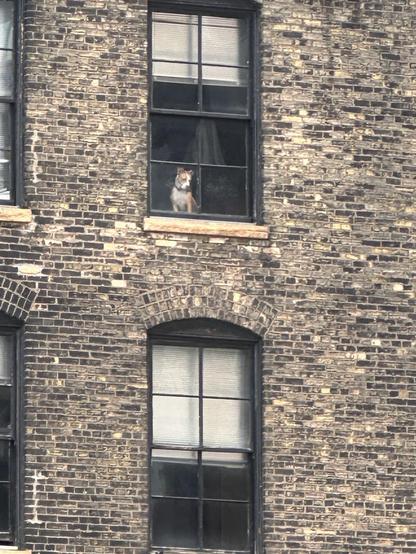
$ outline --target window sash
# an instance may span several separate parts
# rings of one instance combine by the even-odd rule
[[[156,161],[151,156],[149,150],[149,184],[148,205],[149,213],[158,216],[181,217],[197,219],[251,222],[256,218],[259,195],[254,186],[257,179],[257,172],[255,162],[258,142],[255,121],[256,105],[254,99],[254,74],[256,70],[255,61],[253,56],[255,40],[255,11],[252,7],[247,9],[228,7],[223,3],[213,7],[194,5],[173,6],[159,2],[149,9],[149,52],[150,56],[149,75],[150,119],[155,115],[181,115],[185,117],[211,118],[247,121],[247,142],[246,149],[247,157],[244,178],[228,175],[221,175],[232,198],[238,199],[238,205],[232,200],[228,203],[217,197],[216,187],[222,186],[212,175],[209,181],[214,188],[210,191],[208,209],[201,208],[201,199],[205,189],[201,177],[202,162],[197,163],[198,179],[193,181],[198,205],[191,213],[184,211],[175,212],[169,200],[170,190],[166,186],[163,207],[158,206],[161,203],[154,200],[161,193],[153,189],[151,163]],[[166,13],[198,16],[199,49],[198,59],[195,63],[198,67],[198,76],[197,80],[199,105],[196,110],[169,108],[158,108],[153,105],[153,85],[155,81],[152,70],[152,64],[161,60],[168,61],[163,57],[157,57],[152,55],[152,18],[154,13]],[[201,21],[204,16],[223,17],[240,19],[246,22],[248,34],[248,65],[206,62],[202,63],[201,54]],[[202,67],[239,68],[248,72],[247,93],[247,108],[245,113],[232,113],[225,111],[206,111],[202,103],[203,86]],[[234,206],[234,210],[228,210],[227,206]],[[188,63],[180,60],[172,63]],[[173,182],[165,184],[173,187]],[[175,164],[178,168],[183,165]]]
[[[13,337],[12,351],[8,355],[5,363],[10,365],[7,374],[7,378],[3,378],[0,384],[0,388],[9,390],[10,399],[9,414],[10,426],[6,427],[0,428],[0,440],[3,446],[8,445],[8,461],[9,468],[7,480],[2,480],[0,484],[1,489],[0,494],[4,498],[5,491],[8,490],[8,507],[6,516],[7,518],[7,529],[0,523],[0,545],[3,544],[9,545],[14,543],[15,536],[17,513],[17,453],[16,446],[17,426],[16,422],[17,414],[17,336],[16,329],[5,327],[0,327],[0,337]],[[4,510],[1,517],[5,518],[5,512]],[[0,343],[0,348],[6,343]]]
[[[254,541],[253,527],[255,518],[254,509],[254,450],[255,438],[251,436],[251,443],[249,448],[220,446],[214,447],[207,447],[201,444],[203,420],[203,400],[213,398],[225,401],[229,400],[249,402],[250,408],[251,426],[254,433],[255,409],[255,396],[253,392],[248,399],[246,395],[240,396],[226,396],[204,395],[204,367],[203,363],[205,351],[210,351],[220,349],[232,350],[245,352],[248,358],[251,385],[249,390],[254,392],[254,353],[252,344],[246,344],[242,342],[209,340],[205,341],[193,340],[152,340],[151,349],[163,345],[168,346],[197,347],[199,351],[198,369],[199,383],[197,395],[162,392],[153,393],[153,383],[151,387],[151,397],[170,397],[195,398],[199,400],[199,422],[200,444],[195,446],[155,443],[153,437],[153,412],[151,411],[150,431],[151,441],[151,448],[150,455],[152,467],[156,460],[161,460],[153,454],[155,450],[162,450],[173,452],[180,452],[184,455],[188,453],[196,457],[196,463],[198,467],[198,494],[194,496],[189,496],[158,494],[151,493],[150,497],[152,504],[154,499],[165,499],[191,501],[197,502],[198,508],[198,545],[192,547],[201,550],[205,550],[203,541],[204,533],[203,521],[204,513],[204,504],[212,502],[218,502],[243,505],[247,507],[248,520],[247,533],[247,548],[242,549],[241,552],[250,552]],[[249,471],[250,492],[246,500],[240,500],[224,498],[212,498],[205,495],[203,489],[203,479],[204,455],[209,453],[234,454],[242,454]],[[179,545],[157,544],[150,536],[154,547],[181,546]],[[151,363],[150,371],[152,380],[155,369]]]
[[[2,62],[2,58],[7,52],[11,53],[11,59],[10,63],[5,63],[6,69],[4,82],[0,80],[0,105],[10,106],[9,148],[0,148],[0,205],[6,205],[15,204],[17,200],[20,200],[21,195],[18,189],[18,184],[20,176],[17,175],[17,161],[21,147],[17,139],[16,126],[21,123],[20,111],[19,92],[21,79],[18,73],[18,56],[20,39],[19,34],[20,30],[19,26],[20,12],[21,5],[20,0],[16,0],[13,4],[13,16],[12,27],[13,39],[8,41],[8,46],[0,48],[0,65]],[[0,73],[3,78],[4,67],[0,66]],[[7,84],[7,75],[9,75],[10,85]]]

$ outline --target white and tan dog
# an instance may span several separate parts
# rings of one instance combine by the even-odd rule
[[[176,212],[181,211],[186,211],[190,213],[197,210],[197,204],[192,194],[191,183],[193,171],[178,167],[175,182],[170,195],[173,210]]]

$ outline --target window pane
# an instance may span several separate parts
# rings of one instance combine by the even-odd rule
[[[191,395],[198,395],[199,389],[199,353],[198,348],[164,345],[154,345],[152,350],[153,366],[153,393],[163,393]]]
[[[248,112],[248,73],[245,69],[221,67],[209,66],[203,67],[203,110],[214,112],[243,114]]]
[[[154,546],[165,546],[191,548],[198,546],[198,501],[192,500],[162,499],[152,499],[152,542]]]
[[[171,198],[179,165],[174,164],[152,163],[151,166],[151,209],[156,210],[173,211],[173,204]],[[193,169],[193,174],[191,182],[192,195],[197,204],[198,202],[196,191],[196,181],[195,177],[197,168],[188,164],[182,164],[182,167],[188,171]]]
[[[9,521],[10,513],[10,508],[9,503],[10,499],[9,492],[9,486],[5,484],[0,484],[0,532],[6,532],[10,530],[10,519]]]
[[[201,170],[202,194],[201,205],[201,210],[203,213],[237,215],[242,216],[247,215],[246,190],[246,170],[237,168],[211,167],[203,167]]]
[[[11,143],[11,109],[9,104],[0,104],[0,150],[6,150],[10,149]]]
[[[203,472],[203,497],[209,499],[249,500],[249,465],[245,454],[218,452],[205,452],[202,454]]]
[[[196,446],[199,444],[199,413],[198,398],[192,398],[164,397],[154,396],[153,401],[153,442],[158,444]]]
[[[11,197],[10,192],[11,186],[10,163],[10,152],[8,151],[0,150],[0,201],[9,201]]]
[[[249,40],[248,21],[243,19],[204,16],[202,19],[202,59],[203,63],[213,63],[227,65],[248,65],[249,61]]]
[[[11,370],[14,364],[14,337],[11,335],[4,335],[0,337],[0,381],[10,381],[11,375]]]
[[[10,415],[11,408],[10,397],[10,391],[11,391],[10,387],[0,386],[0,428],[4,428],[10,426],[10,420],[11,422]]]
[[[198,17],[195,15],[163,13],[153,13],[153,40],[152,51],[153,59],[162,59],[166,60],[196,62],[198,61]]]
[[[197,138],[197,122],[192,118],[188,118],[164,116],[153,116],[151,121],[152,129],[152,135],[151,156],[152,160],[179,162],[177,163],[180,164],[197,162],[198,153]]]
[[[200,125],[201,147],[201,163],[212,165],[221,165],[242,166],[246,166],[246,134],[247,126],[246,122],[225,120],[207,119],[209,120],[201,120]]]
[[[13,53],[12,51],[0,50],[0,96],[11,97],[13,96],[14,72]]]
[[[250,356],[248,350],[226,349],[215,349],[207,348],[203,350],[203,394],[206,396],[213,396],[243,398],[250,398],[251,383],[250,366]]]
[[[152,487],[152,495],[191,497],[198,497],[198,475],[197,452],[187,452],[163,450],[154,450],[152,454],[152,475],[151,479]]]
[[[208,399],[204,399],[203,404],[203,442],[204,446],[230,448],[251,448],[250,401]]]
[[[203,548],[219,549],[242,550],[248,549],[248,504],[207,501],[203,503]]]
[[[184,64],[178,64],[162,62],[153,62],[153,106],[156,108],[189,110],[196,110],[198,107],[198,70],[196,65]]]
[[[2,482],[9,481],[10,477],[9,476],[9,441],[0,441],[0,481]]]
[[[0,0],[0,49],[13,49],[13,35],[14,27],[13,16],[13,12],[14,0]]]

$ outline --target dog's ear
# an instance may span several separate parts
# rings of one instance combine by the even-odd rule
[[[188,173],[191,178],[193,174],[193,170],[188,170]]]
[[[177,175],[178,175],[184,171],[185,170],[181,167],[178,167],[177,170]]]

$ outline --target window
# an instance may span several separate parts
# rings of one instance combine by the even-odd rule
[[[254,128],[253,76],[254,12],[219,8],[190,8],[159,4],[150,11],[151,48],[150,187],[150,212],[154,215],[172,215],[210,219],[230,219],[238,221],[252,221],[256,212],[254,185],[256,142]]]
[[[18,433],[17,414],[19,407],[17,364],[18,328],[12,321],[0,314],[0,544],[13,544],[17,541],[16,532],[18,526],[17,499],[18,464]]]
[[[16,85],[17,47],[17,37],[15,32],[18,13],[18,0],[0,0],[0,204],[11,204],[16,202],[17,198],[16,183],[17,185],[16,164],[18,142],[16,136],[15,129],[17,118],[17,89]]]
[[[151,345],[152,414],[151,485],[151,541],[154,548],[172,547],[239,552],[258,552],[254,535],[255,515],[258,511],[257,487],[255,487],[258,456],[254,457],[257,433],[254,408],[257,388],[254,369],[255,351],[254,335],[239,328],[235,337],[229,334],[235,328],[207,320],[187,320],[172,328],[171,324],[162,325],[152,336]]]

